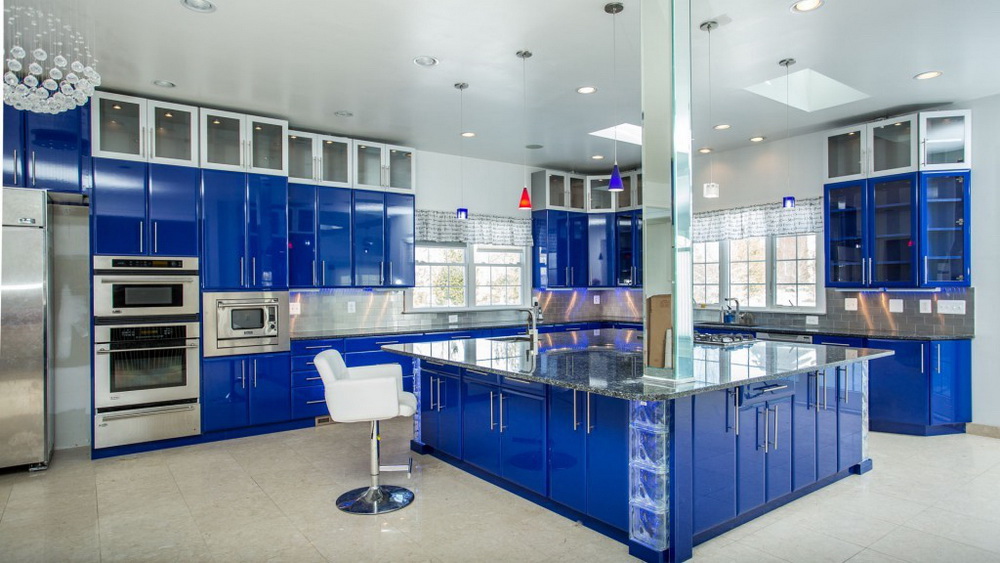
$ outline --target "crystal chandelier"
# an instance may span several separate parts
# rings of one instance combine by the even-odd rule
[[[5,72],[3,76],[3,100],[16,109],[40,113],[56,114],[86,104],[102,81],[94,67],[97,63],[82,33],[74,28],[69,21],[72,17],[68,14],[61,17],[43,9],[29,6],[9,5],[5,8]]]

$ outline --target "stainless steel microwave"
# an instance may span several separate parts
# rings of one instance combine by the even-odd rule
[[[95,256],[93,260],[94,272],[94,316],[108,318],[170,316],[196,316],[199,311],[199,292],[198,259],[190,257],[162,258]]]
[[[289,350],[288,292],[227,292],[223,293],[204,293],[203,298],[203,311],[205,332],[204,353],[206,357],[257,353],[280,352]]]

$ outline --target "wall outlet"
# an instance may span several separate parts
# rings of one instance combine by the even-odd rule
[[[812,315],[807,315],[805,318],[805,324],[810,325],[817,325],[819,324],[819,320],[818,316]]]
[[[932,300],[928,299],[920,299],[919,302],[919,312],[923,314],[928,314],[932,313]]]
[[[457,323],[458,321],[458,315],[456,314],[452,314],[448,316],[448,322],[451,323]]]
[[[844,302],[846,311],[858,311],[858,298],[846,298]]]
[[[601,300],[600,295],[595,294],[593,297],[593,302],[595,305],[599,305],[601,302]]]
[[[904,313],[904,303],[902,299],[889,299],[889,313]]]
[[[297,315],[301,314],[301,303],[299,302],[293,301],[289,303],[289,315]]]
[[[965,315],[966,313],[965,300],[938,300],[937,305],[938,314],[946,314]]]
[[[356,313],[356,302],[352,301],[348,301],[347,304],[347,313],[352,314]]]

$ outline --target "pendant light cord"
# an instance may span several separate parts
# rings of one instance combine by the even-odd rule
[[[712,72],[712,42],[711,38],[712,32],[712,26],[707,27],[708,39],[708,94],[709,98],[708,105],[708,119],[710,127],[714,127],[713,114],[713,95]],[[710,183],[714,183],[714,162],[715,156],[714,151],[710,155]]]
[[[522,133],[523,137],[522,160],[524,180],[524,187],[527,187],[528,180],[527,167],[526,163],[527,159],[527,132],[528,128],[527,113],[526,75],[526,56],[522,56],[522,116],[523,128]]]
[[[790,131],[790,91],[789,68],[794,61],[788,58],[788,64],[785,64],[786,82],[786,136],[785,140],[787,148],[786,157],[786,193],[791,193],[790,176],[791,154]]]
[[[460,195],[461,207],[465,209],[464,194],[464,147],[465,139],[464,135],[465,131],[464,124],[464,93],[465,87],[459,87],[460,95],[460,134],[459,138],[460,146]]]
[[[616,21],[618,10],[612,14],[613,26],[613,57],[612,64],[613,74],[614,116],[615,120],[614,131],[614,165],[618,165],[617,157],[618,141],[618,126],[617,121],[619,121],[619,100],[618,92],[619,88],[617,80],[617,28]]]

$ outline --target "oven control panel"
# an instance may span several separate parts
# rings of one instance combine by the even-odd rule
[[[183,325],[164,325],[162,326],[134,326],[114,328],[111,329],[111,342],[155,340],[182,339],[187,337],[187,327]]]

